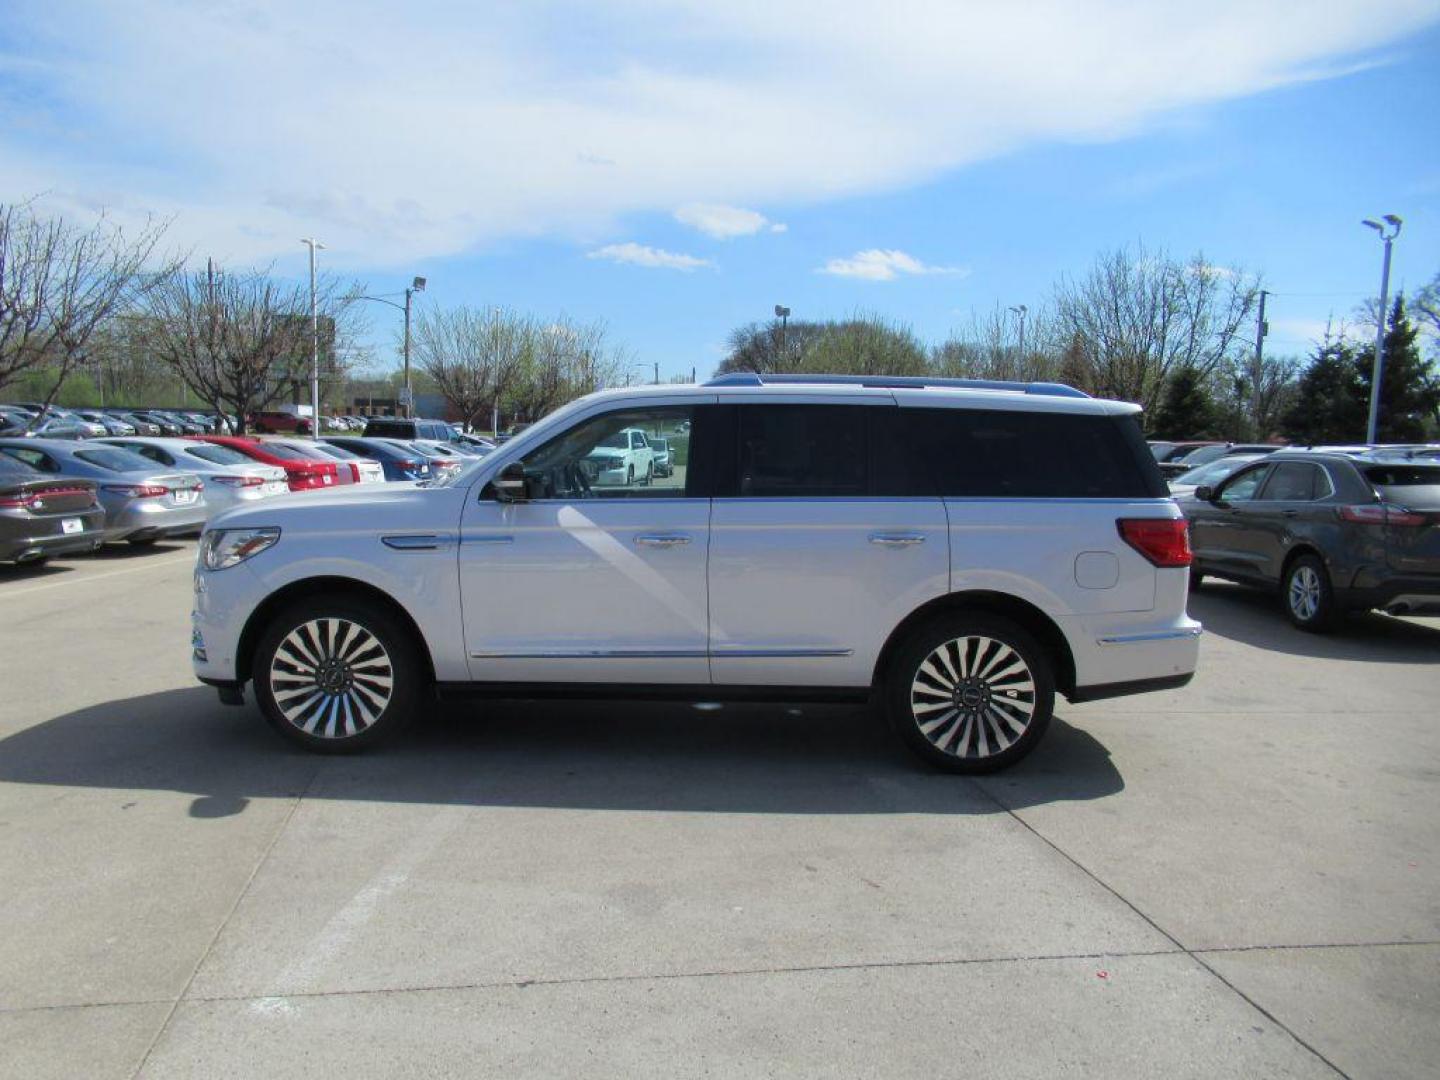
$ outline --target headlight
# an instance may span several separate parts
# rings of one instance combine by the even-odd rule
[[[218,530],[206,532],[200,545],[202,565],[209,570],[221,570],[235,565],[261,552],[276,543],[280,536],[280,529],[272,527]]]

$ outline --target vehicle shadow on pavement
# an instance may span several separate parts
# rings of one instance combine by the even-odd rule
[[[1190,594],[1188,614],[1204,623],[1206,633],[1264,649],[1299,656],[1327,659],[1427,664],[1440,663],[1440,629],[1423,623],[1373,612],[1353,615],[1343,621],[1329,634],[1304,633],[1289,622],[1275,593],[1243,586],[1207,583],[1200,592]]]
[[[362,755],[327,757],[292,748],[266,726],[254,706],[221,707],[210,690],[196,686],[87,707],[0,739],[0,782],[102,789],[171,791],[194,794],[190,816],[209,819],[242,813],[251,799],[291,797],[476,806],[737,813],[844,814],[930,813],[993,814],[1041,803],[1102,798],[1123,791],[1124,783],[1101,742],[1056,717],[1038,750],[1018,766],[980,781],[937,773],[912,758],[870,710],[829,706],[795,712],[782,706],[744,705],[704,714],[684,705],[649,703],[498,702],[464,708],[446,706],[387,746]]]

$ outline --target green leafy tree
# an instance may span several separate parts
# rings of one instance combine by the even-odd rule
[[[1428,430],[1440,419],[1440,378],[1436,377],[1432,365],[1421,355],[1417,328],[1408,315],[1404,296],[1399,296],[1390,310],[1384,345],[1384,359],[1377,425],[1377,440],[1381,442],[1417,442],[1426,440]],[[1362,438],[1368,418],[1368,405],[1373,378],[1374,345],[1356,351],[1353,360],[1360,396],[1365,408],[1365,420],[1361,422],[1358,438]]]
[[[1216,406],[1202,375],[1196,368],[1186,366],[1179,369],[1168,378],[1165,394],[1152,425],[1153,433],[1159,438],[1178,439],[1211,437],[1216,433],[1218,420]]]
[[[1366,422],[1365,389],[1357,372],[1355,352],[1352,346],[1340,339],[1328,339],[1318,346],[1309,367],[1301,375],[1295,390],[1293,404],[1280,421],[1282,430],[1291,441],[1300,444],[1348,443],[1363,440]]]

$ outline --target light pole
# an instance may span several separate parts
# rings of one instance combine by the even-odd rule
[[[1367,431],[1367,443],[1374,444],[1377,439],[1377,431],[1383,369],[1383,353],[1387,317],[1388,287],[1393,242],[1401,230],[1402,220],[1392,213],[1383,217],[1384,225],[1368,218],[1361,223],[1375,230],[1383,241],[1384,249],[1378,318]],[[1387,232],[1386,225],[1391,228]]]
[[[318,441],[321,436],[319,381],[319,345],[316,282],[316,250],[325,248],[323,244],[312,238],[302,238],[301,242],[309,247],[311,340],[312,348],[311,388],[311,403],[312,407],[311,426],[312,439]]]
[[[774,314],[781,322],[777,362],[783,363],[785,350],[786,333],[788,318],[791,313],[791,308],[777,304],[774,308]]]
[[[353,298],[386,304],[403,311],[404,315],[403,355],[404,371],[404,379],[401,404],[405,418],[411,417],[413,413],[413,396],[410,373],[411,333],[411,307],[414,294],[425,290],[427,279],[416,275],[412,281],[412,285],[404,290],[405,301],[403,305],[381,296],[358,295]]]
[[[1028,309],[1027,305],[1022,305],[1010,306],[1009,311],[1018,315],[1019,323],[1019,335],[1018,350],[1022,364],[1024,363],[1025,347],[1025,326]]]

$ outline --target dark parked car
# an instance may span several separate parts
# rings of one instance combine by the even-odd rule
[[[109,409],[107,414],[120,421],[131,426],[135,435],[153,437],[161,436],[163,432],[160,425],[152,420],[146,419],[139,414],[131,411],[118,409]]]
[[[1286,447],[1274,444],[1228,443],[1217,443],[1196,448],[1161,465],[1162,473],[1168,481],[1183,472],[1225,457],[1240,454],[1263,455],[1274,453]]]
[[[326,437],[323,441],[339,448],[380,462],[386,481],[408,481],[431,480],[432,472],[428,458],[416,450],[397,440],[346,436]]]
[[[367,438],[387,438],[408,441],[419,439],[450,443],[460,442],[456,429],[446,422],[438,420],[389,417],[373,417],[367,422],[363,435]]]
[[[1217,487],[1200,486],[1192,497],[1176,499],[1190,522],[1193,553],[1191,588],[1207,574],[1278,591],[1293,624],[1305,630],[1327,630],[1347,611],[1377,608],[1393,613],[1440,613],[1440,463],[1393,463],[1365,454],[1283,452],[1269,456],[1237,472]]]
[[[50,477],[17,459],[0,453],[0,561],[35,565],[54,555],[95,550],[105,538],[105,511],[97,499],[97,485],[89,480]]]

